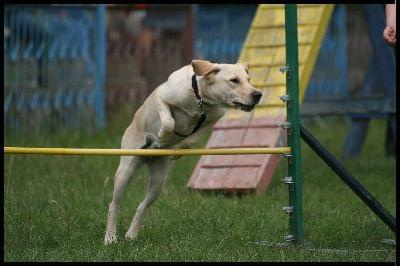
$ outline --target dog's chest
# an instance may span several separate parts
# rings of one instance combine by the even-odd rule
[[[179,108],[175,107],[171,108],[172,117],[174,118],[175,122],[175,130],[183,134],[188,134],[191,132],[198,122],[200,117],[200,112],[196,113],[198,112],[189,113]]]

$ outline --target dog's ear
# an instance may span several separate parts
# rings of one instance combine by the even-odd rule
[[[237,65],[239,65],[243,67],[247,73],[248,75],[249,71],[249,67],[248,63],[237,63]]]
[[[204,60],[192,60],[191,64],[193,68],[194,73],[199,76],[205,76],[212,73],[216,73],[219,72],[219,68],[214,64],[208,61]]]

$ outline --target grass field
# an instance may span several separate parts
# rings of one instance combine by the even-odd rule
[[[112,196],[113,176],[119,161],[119,157],[93,156],[75,156],[7,155],[4,159],[4,261],[386,261],[393,262],[396,258],[394,246],[382,243],[382,239],[394,239],[395,235],[302,141],[304,218],[306,246],[273,247],[256,243],[265,240],[281,244],[287,232],[287,215],[281,210],[288,202],[287,188],[279,179],[286,174],[286,162],[282,160],[265,195],[226,196],[218,194],[206,194],[188,191],[185,186],[199,157],[194,156],[182,157],[176,162],[161,196],[147,212],[137,241],[125,241],[124,236],[138,204],[144,197],[147,169],[143,168],[139,175],[130,185],[121,206],[121,211],[118,227],[118,243],[110,246],[103,245],[108,205]],[[386,120],[372,120],[361,158],[344,162],[346,166],[359,180],[391,213],[395,214],[395,158],[385,158],[383,146],[386,127]],[[46,146],[118,148],[123,131],[130,121],[126,116],[120,116],[104,130],[89,135],[82,131],[65,131],[49,134],[28,134],[24,136],[8,136],[4,141],[6,146]],[[306,123],[307,128],[335,155],[339,155],[344,142],[346,123],[338,117],[325,120],[328,128],[324,129],[312,123]],[[199,143],[198,147],[204,146],[207,139],[206,134]]]

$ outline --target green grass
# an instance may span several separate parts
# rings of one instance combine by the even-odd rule
[[[395,247],[382,243],[382,239],[394,239],[394,234],[302,141],[304,218],[306,246],[302,247],[272,247],[254,243],[266,240],[281,244],[287,231],[287,215],[281,210],[288,202],[287,188],[279,179],[286,174],[286,162],[282,160],[265,195],[226,196],[219,194],[207,194],[188,191],[185,186],[199,157],[182,157],[176,162],[161,196],[147,212],[137,240],[132,242],[123,239],[138,204],[144,197],[147,170],[143,168],[127,190],[122,205],[118,226],[118,243],[110,246],[103,245],[108,205],[112,197],[113,177],[120,158],[109,156],[73,156],[7,155],[4,160],[4,261],[11,261],[395,261]],[[386,125],[386,120],[374,120],[371,124],[361,157],[344,163],[356,177],[391,213],[395,214],[395,159],[385,157],[383,147]],[[6,146],[46,146],[119,148],[121,137],[131,118],[130,114],[120,116],[103,131],[90,134],[82,130],[74,132],[66,130],[44,134],[10,135],[4,140]],[[306,127],[335,155],[339,155],[344,142],[346,125],[342,119],[331,118],[326,120],[328,128],[323,130],[311,122]],[[199,141],[198,148],[205,145],[208,134]],[[349,251],[325,251],[320,249],[337,249]]]

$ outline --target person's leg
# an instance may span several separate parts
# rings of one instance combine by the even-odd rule
[[[342,154],[343,159],[355,158],[359,156],[365,141],[367,133],[370,120],[370,117],[361,115],[353,115],[351,118],[351,122],[346,139]],[[357,97],[363,97],[369,94],[378,88],[379,86],[376,75],[376,59],[373,55],[368,68],[368,70],[365,75],[361,90],[357,93]]]
[[[395,148],[396,146],[396,115],[394,114],[392,114],[388,116],[387,131],[385,142],[385,152],[387,156],[394,156],[395,158],[396,152]]]
[[[376,56],[377,71],[381,77],[382,85],[387,98],[390,99],[396,99],[396,75],[395,50],[384,41],[382,35],[382,31],[385,27],[385,17],[384,10],[381,5],[364,5],[363,10],[373,50],[377,57]],[[396,124],[395,113],[389,115],[388,121],[387,134],[386,133],[387,138],[385,141],[386,155],[393,155],[394,153],[396,142]]]
[[[394,50],[383,41],[381,29],[384,25],[385,21],[383,10],[380,5],[365,5],[363,8],[364,17],[373,50],[373,57],[366,75],[362,90],[360,95],[367,95],[374,92],[379,92],[383,91],[388,99],[395,99],[396,95],[395,86],[395,61]],[[352,121],[342,154],[343,158],[355,157],[359,155],[365,140],[370,118],[366,117],[357,117],[353,116]],[[393,154],[396,141],[396,122],[395,115],[390,115],[388,121],[387,133],[385,143],[386,152],[388,155]]]

